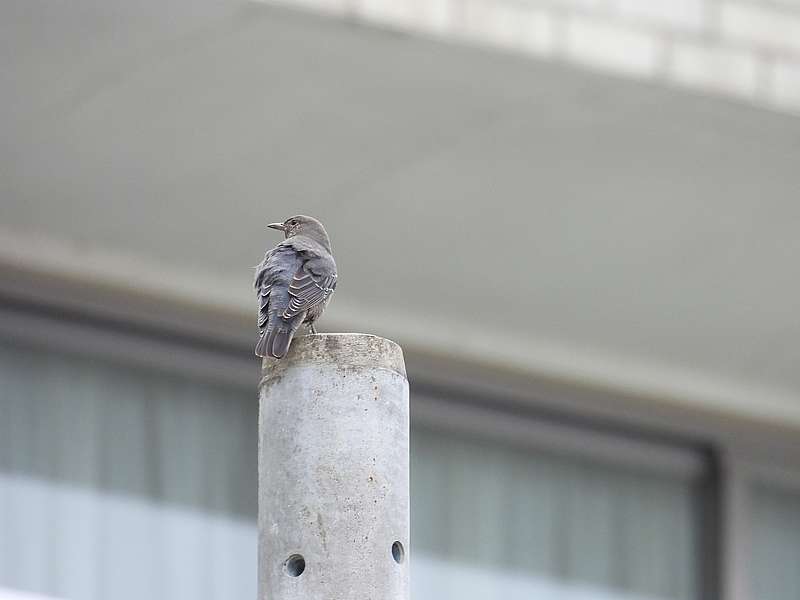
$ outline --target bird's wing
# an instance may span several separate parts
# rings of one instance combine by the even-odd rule
[[[267,323],[269,315],[268,311],[269,307],[270,294],[272,285],[269,283],[264,282],[258,291],[259,303],[258,326],[259,330],[263,330]]]
[[[320,303],[325,301],[335,289],[337,277],[335,272],[327,273],[310,270],[307,262],[296,271],[289,288],[290,303],[281,316],[288,319],[310,309]]]
[[[261,264],[256,267],[256,271],[254,284],[259,304],[258,327],[262,332],[267,325],[269,314],[270,296],[275,280],[275,274],[279,270],[279,266],[276,261],[280,260],[280,255],[286,252],[286,249],[279,246],[267,252]]]

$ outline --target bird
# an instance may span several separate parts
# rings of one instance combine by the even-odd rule
[[[320,316],[329,302],[337,284],[337,268],[332,252],[330,239],[322,223],[313,217],[299,215],[288,218],[283,223],[271,223],[267,227],[284,232],[284,240],[266,252],[263,260],[256,268],[254,286],[258,301],[258,320],[259,338],[255,348],[255,354],[260,357],[283,358],[287,353],[294,335],[301,325],[306,324],[312,334],[316,333],[315,322]]]

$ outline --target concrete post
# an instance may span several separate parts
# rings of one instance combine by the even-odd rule
[[[295,338],[288,355],[281,360],[265,359],[260,387],[259,448],[259,600],[409,600],[409,391],[401,348],[389,340],[364,334],[319,334]]]

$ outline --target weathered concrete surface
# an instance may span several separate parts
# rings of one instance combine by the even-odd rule
[[[408,552],[409,548],[409,395],[402,350],[395,343],[375,336],[359,334],[320,334],[296,338],[284,360],[265,359],[260,391],[259,444],[259,600],[407,600],[409,596]]]

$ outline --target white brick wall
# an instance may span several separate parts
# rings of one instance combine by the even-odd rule
[[[781,9],[777,10],[773,7],[746,3],[723,3],[721,10],[721,27],[722,35],[732,40],[756,45],[779,51],[783,50],[800,54],[800,14]]]
[[[539,55],[549,55],[554,51],[556,39],[555,18],[550,12],[531,6],[507,0],[464,0],[462,5],[460,25],[455,32],[467,38],[510,49],[517,49]]]
[[[639,20],[656,25],[694,32],[701,31],[707,24],[708,7],[705,0],[618,0],[617,8],[621,17]]]
[[[773,67],[771,83],[772,100],[779,106],[784,107],[800,107],[800,63],[778,62]]]
[[[757,94],[759,61],[752,52],[711,45],[701,45],[690,42],[679,42],[674,47],[669,70],[671,78],[677,83],[696,88],[749,97],[753,97]]]
[[[763,106],[800,113],[800,0],[263,0],[313,9],[436,37],[534,55],[542,59],[566,60],[582,67],[734,97]]]
[[[565,44],[567,55],[578,63],[631,75],[649,77],[655,74],[663,43],[655,37],[635,29],[611,22],[603,22],[580,17],[571,17],[567,23]]]
[[[360,0],[358,5],[360,10],[360,16],[366,20],[398,27],[417,29],[425,31],[445,33],[452,27],[453,13],[453,2],[449,0],[406,0],[402,2],[395,0]]]
[[[571,9],[585,10],[597,12],[609,12],[614,6],[617,0],[522,0],[529,3],[543,5],[548,4],[552,7],[570,10]]]
[[[341,14],[345,13],[347,6],[345,0],[266,0],[273,4],[289,6],[295,6],[302,9],[308,10],[312,10],[328,14]]]

